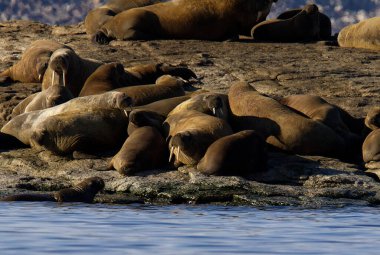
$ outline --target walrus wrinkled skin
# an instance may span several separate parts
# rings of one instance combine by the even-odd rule
[[[297,113],[273,99],[266,96],[262,95],[246,82],[238,82],[231,85],[228,95],[232,118],[233,127],[240,130],[251,129],[256,131],[264,137],[268,143],[280,149],[298,154],[311,155],[318,155],[334,157],[343,157],[345,154],[345,145],[344,140],[335,133],[332,129],[317,121],[312,120]]]
[[[24,83],[41,83],[48,65],[50,57],[55,50],[62,48],[69,48],[69,47],[55,41],[51,40],[37,40],[32,43],[26,50],[23,54],[20,61],[19,61],[11,67],[4,71],[0,75],[0,81],[18,81]]]
[[[142,7],[130,9],[122,12],[107,21],[95,35],[93,40],[99,43],[106,44],[115,39],[122,40],[131,40],[164,38],[179,39],[223,40],[239,36],[239,34],[248,35],[251,28],[256,24],[264,20],[269,13],[272,3],[277,1],[267,0],[206,0],[202,1],[196,0],[178,0]]]
[[[161,2],[158,0],[109,0],[107,3],[101,6],[90,11],[87,15],[84,22],[86,32],[90,37],[94,34],[100,29],[102,25],[119,13],[126,10],[138,7],[141,7]]]
[[[26,98],[17,105],[12,111],[12,118],[22,113],[45,109],[61,104],[73,99],[73,95],[66,87],[58,85],[54,85],[45,90],[31,95]]]
[[[338,43],[340,47],[344,47],[361,48],[373,50],[380,50],[380,17],[374,17],[369,19],[361,21],[359,23],[347,26],[340,31],[338,37]]]
[[[100,61],[92,59],[82,58],[76,54],[74,50],[70,48],[57,49],[59,50],[54,51],[50,58],[50,60],[42,82],[42,91],[53,85],[62,85],[66,87],[70,90],[74,97],[78,96],[84,84],[87,79],[99,66],[104,64]]]
[[[98,95],[74,98],[67,102],[47,109],[20,114],[12,119],[2,127],[1,132],[14,136],[19,140],[26,145],[30,145],[30,140],[32,132],[34,131],[37,125],[51,116],[67,112],[78,111],[84,112],[99,108],[103,109],[116,109],[125,110],[131,107],[132,103],[131,98],[124,93],[113,91]]]
[[[66,155],[77,151],[87,153],[99,153],[119,148],[127,136],[127,131],[128,119],[124,112],[118,109],[95,109],[87,112],[77,111],[67,112],[52,116],[41,122],[36,126],[31,135],[30,144],[32,148],[43,149],[47,150],[59,155]]]
[[[185,110],[181,111],[177,111],[174,113],[169,115],[163,124],[166,136],[169,141],[170,155],[169,162],[174,154],[175,159],[174,163],[176,167],[182,164],[189,165],[193,165],[198,163],[204,155],[208,147],[216,140],[227,135],[232,134],[232,130],[229,124],[225,120],[200,112],[193,110]]]
[[[110,169],[115,168],[121,175],[132,175],[141,171],[155,169],[165,166],[167,164],[168,152],[168,148],[165,140],[161,133],[156,128],[149,126],[145,126],[136,129],[126,140],[119,152],[113,157],[110,163]]]
[[[298,13],[294,16],[290,18],[286,19],[275,19],[264,21],[260,23],[253,27],[251,31],[251,35],[254,40],[263,41],[286,42],[292,42],[307,41],[318,40],[320,37],[320,24],[319,22],[320,14],[316,5],[312,4],[310,5],[306,5],[303,10]]]
[[[371,129],[372,131],[365,139],[362,147],[363,159],[366,163],[373,161],[380,161],[380,107],[375,107],[371,109],[370,110],[365,119],[365,123],[367,127]]]
[[[36,201],[41,202],[41,201],[64,202],[77,202],[92,203],[96,194],[103,189],[105,185],[103,179],[99,177],[92,177],[86,179],[78,184],[71,188],[66,188],[52,194],[20,194],[8,196],[0,199],[0,201]]]
[[[196,78],[196,75],[188,68],[181,66],[173,66],[161,63],[157,64],[139,65],[125,69],[120,63],[108,63],[97,68],[95,72],[88,77],[79,95],[80,96],[84,96],[97,94],[123,87],[155,83],[157,79],[165,74],[170,74],[181,77],[187,80],[191,78]]]
[[[116,89],[115,91],[123,92],[132,98],[134,106],[139,106],[148,104],[162,99],[181,96],[185,96],[184,84],[183,80],[174,77],[169,75],[165,75],[156,80],[156,84],[150,85],[130,86]]]
[[[252,130],[246,130],[231,135],[220,138],[210,145],[205,154],[197,166],[197,170],[207,175],[229,175],[248,176],[251,174],[265,171],[266,169],[267,156],[266,149],[266,143],[262,136]]]

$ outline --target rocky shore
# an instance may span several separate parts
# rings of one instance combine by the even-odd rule
[[[187,65],[200,77],[193,86],[217,92],[226,92],[233,81],[246,80],[259,91],[274,97],[278,97],[296,94],[312,94],[321,96],[330,102],[338,105],[357,117],[363,117],[371,106],[380,105],[380,53],[366,50],[341,48],[320,43],[300,44],[253,43],[248,39],[243,39],[237,42],[218,42],[171,40],[121,42],[113,41],[110,45],[101,46],[91,43],[84,32],[83,24],[68,26],[51,26],[28,21],[13,21],[0,23],[0,70],[7,68],[20,58],[23,51],[34,40],[48,38],[67,44],[76,50],[79,55],[105,61],[119,61],[125,66],[158,62]],[[96,176],[102,177],[106,183],[105,190],[95,198],[97,202],[114,203],[128,203],[132,202],[168,204],[177,203],[224,203],[238,205],[289,205],[310,207],[376,204],[380,203],[380,183],[365,174],[363,166],[323,157],[315,157],[270,153],[269,158],[269,171],[262,176],[253,176],[251,181],[240,177],[207,177],[186,166],[178,170],[159,169],[141,173],[137,176],[124,177],[114,170],[105,170],[112,155],[99,157],[75,154],[71,157],[61,157],[53,155],[46,151],[36,151],[29,148],[10,151],[0,151],[0,195],[27,192],[48,192],[71,186],[87,177]],[[9,119],[12,108],[28,95],[40,90],[40,84],[28,84],[14,83],[0,86],[0,127]]]

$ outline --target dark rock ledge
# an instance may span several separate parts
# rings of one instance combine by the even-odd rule
[[[45,38],[55,39],[72,47],[82,56],[94,58],[105,61],[119,61],[127,67],[138,63],[163,62],[178,64],[187,64],[201,79],[195,86],[214,91],[227,92],[231,82],[241,79],[249,82],[261,92],[274,96],[306,93],[319,95],[342,107],[357,117],[364,116],[371,105],[380,105],[380,53],[371,51],[356,49],[344,49],[321,44],[281,44],[241,42],[169,41],[165,40],[151,41],[114,42],[107,46],[99,46],[89,42],[81,25],[66,27],[51,26],[27,21],[13,21],[0,24],[0,70],[5,69],[19,59],[24,49],[34,40]],[[206,177],[189,168],[182,168],[178,170],[152,171],[131,177],[123,177],[115,171],[105,171],[109,158],[75,159],[55,156],[45,151],[36,152],[30,148],[0,152],[0,195],[24,192],[40,192],[53,191],[69,186],[87,177],[98,175],[106,181],[105,191],[96,198],[97,202],[116,203],[143,202],[148,203],[224,203],[238,205],[290,205],[309,207],[380,204],[380,183],[364,174],[362,166],[342,162],[335,159],[270,153],[269,170],[265,175],[255,177],[256,181],[251,181],[238,177]],[[18,83],[0,87],[0,127],[8,120],[12,107],[28,95],[39,90],[40,84],[23,84]]]

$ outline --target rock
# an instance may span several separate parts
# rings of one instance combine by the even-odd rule
[[[31,42],[38,39],[51,38],[71,46],[83,57],[95,58],[104,61],[118,61],[127,66],[157,62],[165,62],[175,64],[186,64],[202,79],[202,83],[194,83],[195,87],[221,92],[227,92],[231,82],[241,79],[248,81],[260,91],[274,97],[281,97],[293,94],[307,93],[322,96],[330,102],[338,105],[357,117],[363,117],[371,106],[380,104],[379,90],[380,78],[380,56],[368,50],[346,49],[318,44],[285,44],[236,42],[209,42],[190,40],[162,40],[146,42],[135,41],[125,42],[116,41],[107,46],[101,46],[91,43],[82,31],[82,25],[54,27],[34,22],[24,21],[1,22],[0,54],[3,60],[0,64],[0,70],[4,69],[16,61]],[[239,177],[206,177],[190,167],[184,167],[179,170],[159,169],[143,172],[137,176],[123,177],[114,170],[106,170],[112,155],[105,157],[77,154],[72,157],[60,157],[44,151],[35,151],[30,148],[8,151],[0,151],[0,195],[26,192],[55,191],[72,185],[88,177],[99,176],[103,178],[106,184],[105,191],[95,200],[99,202],[122,203],[209,203],[264,206],[271,205],[301,206],[315,208],[326,206],[343,206],[348,204],[363,205],[380,204],[380,183],[370,176],[366,176],[361,165],[342,162],[337,159],[270,153],[267,173],[246,179]],[[14,84],[0,84],[0,127],[9,119],[12,108],[25,97],[40,90],[40,84]]]

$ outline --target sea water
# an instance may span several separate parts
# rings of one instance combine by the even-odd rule
[[[380,207],[355,207],[312,209],[307,209],[288,207],[232,207],[205,205],[199,206],[182,205],[168,206],[137,205],[69,204],[18,202],[8,203],[2,202],[0,206],[0,254],[156,254],[321,254],[379,254],[378,242],[380,241]]]

